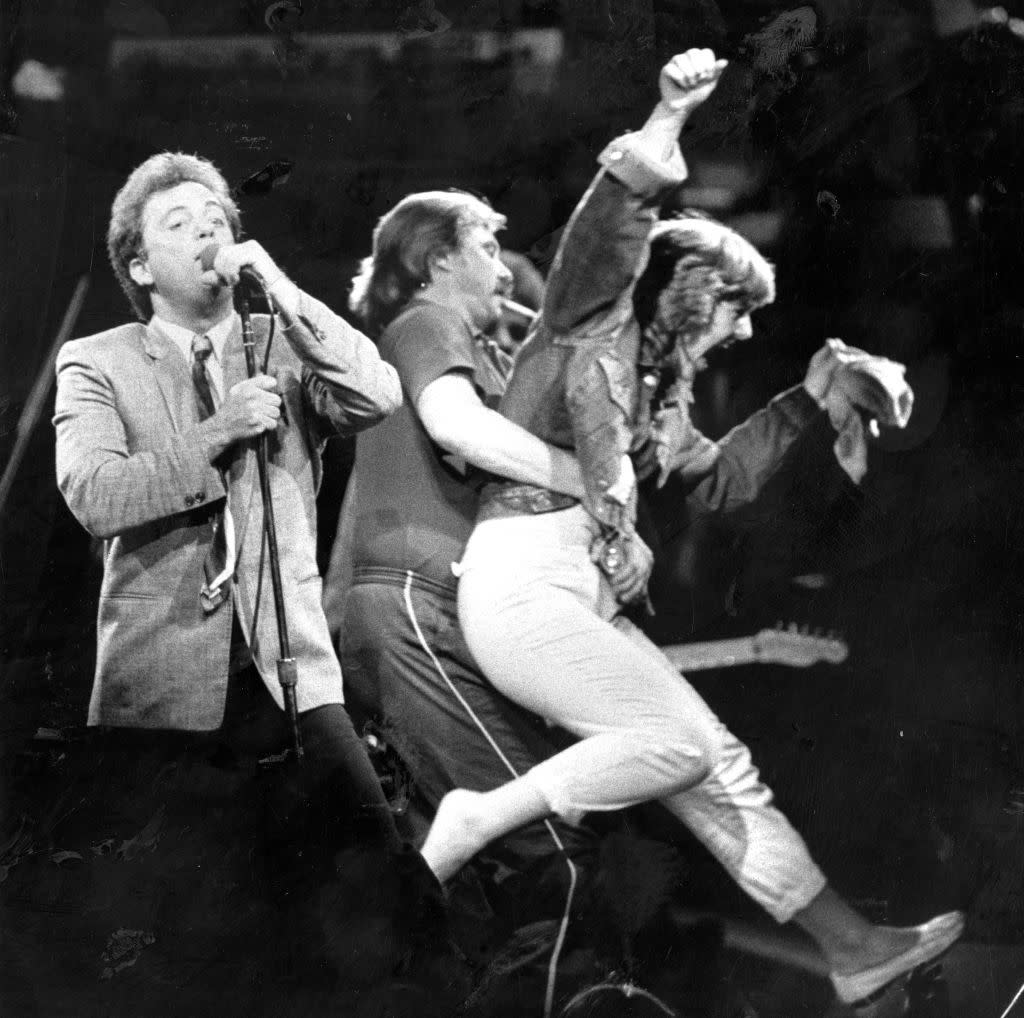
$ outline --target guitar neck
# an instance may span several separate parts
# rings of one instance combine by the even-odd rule
[[[743,637],[673,645],[661,647],[661,651],[674,667],[684,672],[735,666],[757,662],[760,658],[753,637]]]

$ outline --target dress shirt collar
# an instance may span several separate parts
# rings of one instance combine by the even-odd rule
[[[235,325],[238,314],[234,312],[204,333],[198,333],[183,326],[169,322],[155,315],[151,322],[180,350],[189,365],[192,360],[192,343],[195,335],[205,335],[210,339],[212,347],[212,357],[219,369],[223,371],[223,354],[225,345]]]

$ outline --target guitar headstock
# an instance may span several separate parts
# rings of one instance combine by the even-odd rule
[[[774,629],[763,629],[752,638],[758,661],[784,664],[795,667],[806,667],[821,662],[837,665],[845,661],[849,653],[849,648],[845,641],[836,634],[813,632],[806,626],[798,627],[794,622],[784,628],[781,623]]]

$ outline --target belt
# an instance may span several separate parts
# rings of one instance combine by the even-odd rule
[[[487,487],[484,491],[477,519],[482,520],[518,515],[536,515],[570,508],[580,504],[577,498],[541,487],[527,484],[495,484]]]
[[[455,580],[449,585],[435,579],[425,577],[410,570],[404,570],[392,567],[374,566],[355,567],[353,572],[352,585],[380,583],[404,588],[408,582],[415,589],[455,599],[457,595],[457,584]]]

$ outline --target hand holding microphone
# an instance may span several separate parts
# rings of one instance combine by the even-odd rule
[[[244,337],[252,336],[246,301],[243,313],[243,343],[246,347],[250,377],[231,387],[218,411],[199,426],[205,430],[211,461],[235,443],[275,430],[284,412],[277,379],[257,370],[254,357]],[[224,245],[210,244],[201,251],[198,257],[202,270],[202,283],[214,287],[226,286],[235,287],[243,280],[253,284],[261,292],[267,292],[264,271],[280,279],[283,275],[263,248],[254,240],[237,244]]]
[[[283,403],[277,378],[260,373],[232,386],[221,405],[215,413],[200,424],[200,429],[204,432],[208,446],[208,454],[211,462],[232,445],[276,429],[283,415]]]
[[[242,279],[246,279],[268,290],[284,275],[261,245],[255,239],[227,245],[210,244],[200,252],[199,259],[203,272],[201,281],[211,286],[236,286]]]
[[[239,243],[224,245],[210,244],[201,251],[198,257],[202,270],[201,281],[212,287],[226,286],[235,288],[241,280],[249,283],[259,293],[266,296],[285,321],[286,326],[293,321],[300,321],[318,341],[322,341],[318,332],[301,314],[299,289],[277,265],[263,247],[255,239]]]

